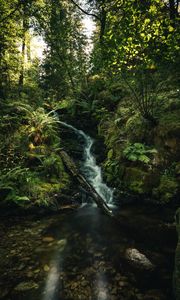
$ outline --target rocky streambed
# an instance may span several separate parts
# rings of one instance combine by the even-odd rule
[[[111,219],[104,215],[95,207],[86,206],[74,211],[69,210],[55,215],[40,217],[34,216],[1,218],[0,225],[0,299],[5,300],[79,300],[167,300],[173,300],[172,282],[174,265],[174,253],[176,245],[176,233],[173,221],[173,212],[150,207],[135,206],[124,208],[118,211],[116,220]]]

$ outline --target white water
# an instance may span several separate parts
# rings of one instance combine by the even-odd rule
[[[92,152],[92,147],[94,142],[92,138],[84,133],[82,130],[79,130],[72,126],[64,122],[59,121],[61,124],[71,129],[77,134],[83,137],[85,143],[84,148],[84,155],[83,153],[84,159],[82,170],[83,174],[88,181],[90,182],[97,192],[105,201],[107,203],[111,204],[113,199],[113,190],[106,185],[103,181],[101,169],[96,163],[96,160]]]

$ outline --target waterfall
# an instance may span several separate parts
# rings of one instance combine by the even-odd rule
[[[59,123],[70,129],[71,129],[78,135],[82,137],[84,141],[83,158],[82,172],[85,177],[92,185],[97,192],[103,199],[107,203],[111,204],[113,199],[113,190],[104,183],[103,181],[101,169],[96,163],[96,160],[92,152],[92,147],[94,142],[92,138],[84,133],[82,130],[79,130],[71,125],[68,124],[64,122],[59,121]]]

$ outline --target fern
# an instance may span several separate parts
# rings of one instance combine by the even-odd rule
[[[150,155],[158,153],[156,149],[149,149],[143,144],[139,143],[135,143],[133,144],[128,144],[128,146],[124,149],[123,153],[126,159],[130,160],[131,161],[140,161],[146,164],[149,164],[151,160],[152,159],[148,156]]]

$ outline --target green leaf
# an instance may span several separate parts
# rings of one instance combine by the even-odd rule
[[[146,152],[154,154],[157,154],[159,152],[155,149],[149,149],[151,150],[147,150]]]
[[[136,155],[130,154],[127,158],[132,161],[137,161],[137,159],[138,159]]]
[[[170,25],[168,28],[169,32],[173,32],[174,30],[174,28]]]
[[[108,159],[111,159],[113,155],[113,149],[111,149],[109,150],[107,155]]]
[[[145,148],[143,144],[139,143],[134,143],[134,146],[138,149],[143,149],[144,151]]]
[[[14,201],[18,201],[16,202],[23,201],[30,201],[30,199],[28,197],[24,196],[15,196]]]
[[[139,158],[139,160],[147,164],[149,163],[150,159],[151,158],[149,158],[145,155],[140,155]]]

